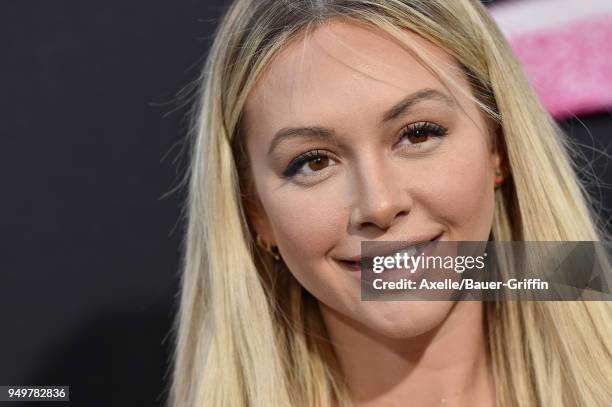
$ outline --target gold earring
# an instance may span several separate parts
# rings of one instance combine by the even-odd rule
[[[280,259],[280,254],[277,247],[268,243],[264,243],[263,240],[259,234],[256,234],[256,241],[258,245],[272,256],[275,260],[275,261],[279,261]]]

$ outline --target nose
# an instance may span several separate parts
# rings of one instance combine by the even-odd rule
[[[389,163],[385,163],[385,160],[370,160],[369,164],[361,166],[355,178],[356,192],[350,216],[350,223],[353,229],[362,230],[368,228],[376,228],[385,231],[401,218],[410,213],[413,203],[409,189],[406,184],[406,175]]]

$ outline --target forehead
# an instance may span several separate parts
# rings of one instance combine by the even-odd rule
[[[332,125],[349,121],[354,122],[355,117],[369,118],[411,93],[426,88],[439,90],[446,93],[450,93],[439,79],[415,58],[409,50],[380,29],[353,22],[331,21],[294,41],[280,51],[262,73],[247,98],[245,109],[245,118],[248,128],[256,133],[265,132],[287,126],[318,124],[326,123]],[[457,76],[458,66],[451,56],[438,47],[419,36],[406,30],[411,42],[424,49],[438,67],[445,70],[460,83],[466,84],[464,78]]]

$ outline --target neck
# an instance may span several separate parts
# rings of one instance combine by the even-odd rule
[[[490,371],[488,366],[483,321],[483,303],[474,301],[462,301],[455,303],[449,314],[439,326],[428,332],[412,338],[390,338],[379,334],[321,304],[321,312],[336,352],[337,357],[350,391],[357,405],[364,407],[383,405],[388,406],[412,405],[416,406],[473,407],[489,407],[494,405],[494,396]]]

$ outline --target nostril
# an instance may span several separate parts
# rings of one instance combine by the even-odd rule
[[[406,211],[401,211],[395,216],[399,217],[403,216],[407,216],[408,214],[408,212]]]

